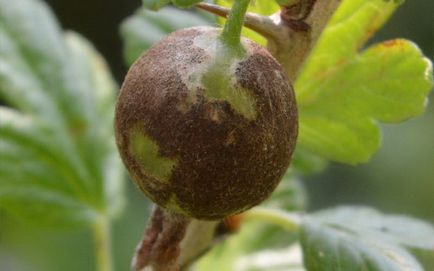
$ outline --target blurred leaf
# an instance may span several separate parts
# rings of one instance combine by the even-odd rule
[[[224,270],[231,271],[305,271],[302,260],[302,255],[300,246],[297,244],[287,248],[273,250],[269,249],[242,255],[235,259],[228,268]],[[222,270],[222,269],[215,268],[221,263],[221,259],[219,259],[214,262],[209,261],[207,266],[205,261],[201,262],[199,270]]]
[[[143,6],[147,9],[154,10],[154,11],[158,10],[167,5],[171,3],[171,0],[142,0]]]
[[[301,241],[303,249],[305,266],[310,271],[332,270],[337,271],[368,270],[410,270],[414,271],[424,270],[410,250],[415,249],[434,252],[434,228],[425,222],[403,216],[389,215],[384,215],[372,209],[360,207],[341,207],[335,209],[323,211],[308,217],[302,225],[301,236]]]
[[[212,250],[199,260],[195,265],[196,270],[219,271],[223,270],[228,271],[251,270],[271,270],[269,269],[257,269],[247,268],[245,261],[246,258],[257,257],[257,255],[265,252],[278,251],[282,249],[286,249],[291,243],[295,242],[295,236],[285,232],[281,229],[277,227],[268,225],[261,222],[250,221],[242,223],[242,227],[238,233],[229,236],[224,240],[215,245]],[[284,267],[288,267],[288,261],[283,263]],[[245,266],[240,268],[240,265]],[[287,269],[279,269],[282,270],[289,270]]]
[[[296,234],[286,231],[282,227],[262,221],[249,220],[242,213],[239,217],[241,220],[241,226],[240,231],[235,234],[229,236],[217,245],[197,263],[197,270],[218,271],[223,270],[230,271],[253,270],[257,271],[262,270],[289,270],[299,271],[303,270],[300,265],[301,259],[294,256],[294,248],[287,247],[296,242]],[[303,183],[287,174],[284,179],[279,185],[270,198],[262,204],[272,210],[281,210],[277,212],[304,210],[306,203],[306,194],[304,190]],[[272,266],[266,258],[272,256],[276,257],[284,255],[293,255],[291,257],[277,261]],[[268,265],[268,269],[263,267]]]
[[[212,22],[205,17],[195,13],[178,9],[176,8],[166,7],[157,12],[150,11],[145,9],[141,9],[122,23],[121,32],[125,44],[124,55],[128,64],[132,64],[142,53],[168,34],[179,29],[195,26],[210,25]]]
[[[172,0],[172,3],[176,6],[181,8],[185,8],[190,7],[196,4],[197,3],[204,1],[202,0]]]
[[[89,224],[102,215],[113,215],[121,207],[122,191],[121,164],[118,157],[112,136],[112,122],[116,86],[104,61],[89,43],[81,37],[73,33],[63,34],[52,14],[43,2],[38,0],[0,0],[0,98],[16,109],[0,107],[0,206],[22,218],[26,218],[33,224],[64,226]]]
[[[326,168],[328,164],[327,160],[320,156],[305,149],[304,150],[302,145],[297,145],[296,150],[292,159],[290,170],[294,170],[297,174],[304,175],[320,172]]]
[[[283,210],[288,211],[304,211],[308,204],[308,197],[307,192],[302,181],[291,174],[291,172],[287,172],[283,179],[275,190],[270,197],[262,204],[270,208]]]
[[[143,4],[143,7],[147,9],[157,11],[165,6],[170,4],[171,3],[180,8],[186,8],[194,6],[195,4],[204,1],[202,0],[142,0]]]
[[[398,5],[396,1],[371,0],[367,1],[360,0],[352,1],[344,0],[324,32],[295,85],[300,114],[300,127],[299,146],[325,158],[336,161],[353,164],[367,161],[380,146],[380,132],[376,121],[389,122],[399,122],[421,114],[424,110],[428,93],[432,87],[432,65],[414,44],[405,40],[394,40],[371,46],[366,50],[359,52],[365,43],[384,23],[394,11]]]
[[[259,14],[268,16],[273,14],[279,10],[280,8],[276,1],[264,0],[254,0],[256,1],[251,1],[251,5],[249,7],[248,12],[251,12]],[[244,27],[243,30],[242,35],[252,40],[253,40],[262,45],[266,45],[266,39],[262,36],[254,31]],[[215,0],[215,3],[219,5],[231,8],[234,0]],[[225,19],[220,17],[218,19],[221,25],[224,25]]]
[[[302,254],[300,246],[298,244],[287,248],[278,250],[265,250],[247,255],[242,257],[236,261],[235,268],[236,271],[305,271],[302,260]]]

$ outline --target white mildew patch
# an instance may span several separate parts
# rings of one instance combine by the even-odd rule
[[[226,49],[219,38],[222,29],[206,27],[197,27],[192,28],[200,33],[193,39],[193,42],[189,50],[200,52],[203,59],[201,63],[191,63],[187,69],[178,69],[178,73],[182,81],[188,88],[188,96],[176,106],[181,113],[187,113],[190,109],[197,101],[198,90],[203,89],[205,97],[209,100],[223,101],[227,101],[235,111],[250,120],[254,120],[257,116],[255,99],[249,90],[242,88],[237,81],[235,75],[240,63],[248,57],[248,54],[242,57],[236,58],[229,52]],[[251,40],[243,39],[243,46],[249,50],[252,45]],[[220,121],[219,111],[211,114],[213,121]],[[182,50],[176,56],[177,60],[184,58]]]
[[[207,60],[211,59],[215,59],[216,55],[217,46],[216,37],[218,35],[219,31],[216,27],[215,32],[209,31],[209,27],[197,27],[193,28],[201,33],[193,40],[193,43],[189,49],[193,50],[197,49],[201,49],[200,52],[202,52],[204,60],[200,63],[196,63],[189,65],[188,69],[178,69],[178,73],[181,78],[182,82],[188,87],[188,97],[182,102],[178,104],[177,109],[183,113],[188,112],[191,106],[197,102],[197,95],[198,89],[204,89],[202,82],[202,75],[208,70],[210,62]],[[183,58],[184,54],[182,50],[180,50],[177,55],[177,58]]]
[[[235,76],[239,64],[247,58],[248,54],[240,58],[236,58],[228,53],[219,39],[220,29],[211,30],[202,28],[204,33],[195,38],[194,45],[206,51],[209,55],[212,62],[206,63],[206,66],[202,66],[200,70],[195,70],[200,76],[195,79],[200,79],[199,83],[205,90],[205,96],[211,100],[223,100],[229,102],[234,110],[238,113],[251,120],[255,119],[257,114],[256,109],[256,103],[254,98],[249,91],[243,88],[239,85]],[[251,42],[247,40],[243,40],[243,44],[247,49]],[[220,119],[220,117],[213,114],[213,119]]]
[[[221,33],[221,29],[217,28],[207,27],[197,27],[196,30],[200,31],[201,34],[195,37],[193,41],[193,45],[206,51],[214,56],[217,50],[218,39],[218,35]]]

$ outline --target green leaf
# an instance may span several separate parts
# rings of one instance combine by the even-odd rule
[[[434,228],[430,225],[421,221],[402,216],[392,215],[384,215],[372,209],[361,207],[356,208],[346,207],[341,207],[336,209],[326,210],[310,216],[303,222],[300,236],[303,249],[305,266],[310,271],[317,271],[329,270],[338,271],[367,270],[377,271],[394,270],[410,270],[415,271],[424,269],[412,253],[413,250],[434,252]]]
[[[428,59],[424,58],[417,46],[406,40],[393,40],[374,45],[365,50],[361,49],[368,39],[380,28],[396,9],[398,5],[397,1],[372,0],[368,1],[357,0],[351,1],[347,0],[342,3],[323,34],[295,84],[300,115],[299,147],[328,159],[345,163],[354,164],[367,161],[380,146],[380,133],[377,121],[392,123],[402,121],[421,114],[424,110],[428,93],[433,87],[432,66]]]
[[[213,24],[210,20],[199,14],[168,7],[157,12],[153,12],[145,9],[138,10],[135,14],[124,21],[121,26],[121,33],[125,44],[124,55],[128,64],[131,64],[145,51],[168,34],[179,29],[188,27]]]
[[[73,226],[94,223],[98,217],[114,215],[122,205],[122,169],[114,143],[112,125],[116,86],[103,59],[85,39],[74,33],[62,33],[54,17],[45,4],[39,0],[0,0],[0,98],[13,108],[0,107],[0,206],[33,224]]]
[[[251,5],[249,7],[248,12],[250,12],[268,16],[273,14],[279,10],[280,8],[276,1],[264,0],[254,0],[256,1],[251,1]],[[262,45],[266,45],[266,39],[262,36],[252,30],[248,29],[244,27],[242,33],[242,35]],[[230,8],[232,7],[234,0],[215,0],[216,4]],[[222,26],[226,19],[219,17],[219,22]]]

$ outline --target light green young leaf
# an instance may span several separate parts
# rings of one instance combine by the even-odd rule
[[[362,207],[352,208],[347,206],[320,212],[309,217],[302,223],[301,238],[305,265],[308,270],[316,271],[331,270],[337,271],[368,270],[378,271],[393,270],[410,270],[415,271],[424,269],[412,253],[413,250],[434,252],[434,228],[427,223],[406,217],[393,215],[384,215],[372,209]]]
[[[374,45],[365,50],[360,50],[366,42],[384,23],[398,6],[397,1],[369,0],[347,0],[342,3],[323,34],[295,84],[300,114],[300,124],[299,147],[331,160],[353,164],[367,161],[380,146],[380,132],[376,121],[387,122],[399,122],[421,114],[425,107],[427,96],[433,85],[432,66],[428,59],[424,58],[417,46],[406,40],[393,40]]]
[[[121,26],[121,33],[125,43],[124,56],[128,64],[132,64],[138,57],[150,47],[168,34],[179,29],[188,27],[208,25],[212,24],[212,21],[205,17],[198,14],[174,8],[167,7],[155,12],[144,9],[138,10],[135,14],[124,21]]]
[[[113,215],[121,205],[122,191],[121,164],[117,156],[112,133],[112,121],[116,86],[104,61],[89,43],[81,37],[73,33],[63,34],[54,17],[45,4],[39,0],[0,0],[0,97],[15,109],[0,107],[0,206],[21,217],[28,218],[30,223],[50,225],[64,225],[89,224],[102,215]]]
[[[287,6],[292,5],[296,2],[298,1],[296,0],[275,0],[279,5],[283,6]]]
[[[273,14],[279,10],[280,8],[276,1],[264,0],[252,0],[248,10],[248,12],[251,12],[263,15],[267,15],[268,16]],[[232,7],[234,0],[215,0],[216,4],[223,6],[230,7],[228,8]]]

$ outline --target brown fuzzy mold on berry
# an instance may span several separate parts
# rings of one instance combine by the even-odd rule
[[[288,167],[295,146],[298,128],[298,118],[294,92],[280,65],[267,50],[247,39],[242,39],[243,54],[236,56],[227,54],[219,39],[220,29],[208,27],[194,27],[174,32],[147,51],[131,67],[122,86],[116,110],[115,126],[116,140],[122,158],[134,181],[145,194],[157,204],[173,212],[184,214],[190,217],[209,220],[218,219],[245,211],[266,199],[276,187]]]

